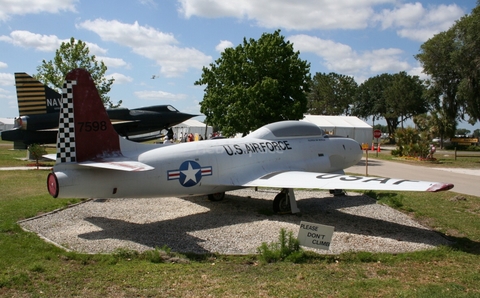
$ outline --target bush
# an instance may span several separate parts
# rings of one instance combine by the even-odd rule
[[[48,154],[47,153],[46,149],[42,146],[38,144],[33,144],[28,147],[29,154],[35,159],[37,170],[39,166],[39,159],[41,159],[44,154]]]
[[[395,134],[396,138],[397,148],[392,151],[392,155],[397,156],[401,156],[414,157],[424,159],[429,155],[430,145],[428,137],[421,134],[416,129],[408,127],[404,129],[398,129]]]
[[[269,263],[281,261],[288,261],[298,263],[305,259],[305,254],[303,250],[300,246],[299,241],[295,236],[294,238],[292,230],[288,232],[283,228],[280,230],[279,241],[268,244],[264,242],[257,250],[260,256],[260,260],[266,263]]]

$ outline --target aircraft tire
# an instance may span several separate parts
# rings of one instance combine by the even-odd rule
[[[274,213],[278,214],[282,214],[291,213],[291,209],[289,197],[288,193],[282,192],[281,192],[275,196],[273,203],[273,209]]]
[[[225,192],[218,192],[220,193],[209,194],[208,197],[209,200],[212,201],[216,202],[217,201],[221,201],[223,200],[225,196]]]
[[[329,190],[329,193],[335,196],[341,196],[345,195],[345,191],[341,189],[331,189],[333,190]]]

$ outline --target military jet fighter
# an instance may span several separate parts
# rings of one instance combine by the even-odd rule
[[[349,138],[328,136],[316,125],[300,121],[282,121],[266,125],[242,138],[208,140],[188,143],[155,145],[134,143],[119,136],[111,124],[89,73],[82,69],[75,69],[67,75],[63,91],[57,147],[56,163],[47,179],[47,190],[54,198],[127,198],[207,195],[212,200],[221,200],[227,191],[248,187],[270,187],[282,189],[273,202],[274,212],[298,212],[293,188],[380,190],[439,191],[451,189],[454,185],[445,183],[403,180],[386,178],[351,176],[345,175],[343,170],[358,163],[362,157],[362,150],[357,142]]]
[[[15,119],[14,129],[2,132],[2,139],[14,142],[14,149],[26,149],[28,145],[36,143],[41,144],[52,144],[56,143],[56,139],[61,101],[61,95],[52,89],[25,73],[15,73],[15,77],[19,112],[20,116]],[[180,112],[171,105],[157,105],[133,109],[121,108],[107,109],[107,113],[117,132],[133,141],[141,142],[157,138],[161,136],[160,131],[196,116]]]

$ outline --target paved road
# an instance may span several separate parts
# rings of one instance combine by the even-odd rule
[[[20,167],[0,167],[0,171],[4,171],[21,170],[35,170],[38,168],[35,166],[24,166]],[[53,167],[49,167],[39,166],[38,169],[41,170],[49,170]]]
[[[370,158],[368,164],[368,175],[415,180],[434,181],[438,182],[453,183],[455,187],[450,191],[480,197],[480,170],[449,169],[445,168],[433,168],[406,164],[375,159]],[[345,172],[362,175],[366,175],[365,158],[360,163],[345,170]]]

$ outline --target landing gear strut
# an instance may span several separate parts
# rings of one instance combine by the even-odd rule
[[[294,189],[291,189],[283,188],[280,193],[275,196],[273,203],[273,209],[274,213],[279,214],[292,214],[297,213],[300,211],[297,206],[295,196],[293,190]]]
[[[217,201],[221,201],[223,200],[225,196],[225,192],[218,192],[220,193],[209,194],[208,197],[209,200],[212,201],[216,202]]]

